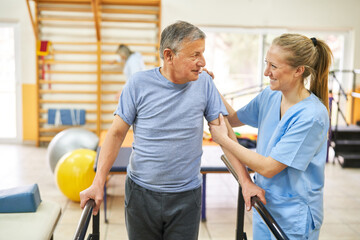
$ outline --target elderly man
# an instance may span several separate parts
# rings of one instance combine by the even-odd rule
[[[205,34],[197,27],[186,22],[180,21],[165,28],[161,35],[160,50],[160,55],[163,60],[163,66],[134,74],[127,83],[122,92],[112,125],[108,132],[100,153],[97,173],[92,186],[81,193],[81,206],[83,207],[89,198],[95,199],[96,205],[93,211],[96,215],[103,198],[103,189],[107,175],[116,157],[129,128],[133,125],[134,135],[133,150],[127,170],[127,175],[125,187],[125,215],[128,234],[130,240],[158,240],[162,239],[175,240],[196,240],[198,235],[201,207],[201,185],[200,164],[202,152],[203,118],[212,123],[217,123],[219,114],[227,115],[227,111],[215,86],[210,76],[201,70],[205,65],[204,53],[205,49]],[[251,183],[250,177],[246,177],[241,181]],[[236,167],[244,169],[242,165]]]

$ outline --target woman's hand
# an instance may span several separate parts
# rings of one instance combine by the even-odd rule
[[[200,73],[203,71],[207,72],[214,80],[215,77],[213,72],[208,70],[207,68],[202,68],[202,70],[200,70]]]
[[[246,207],[247,211],[250,211],[252,206],[251,203],[251,197],[256,196],[257,196],[264,205],[266,204],[265,194],[265,190],[261,188],[251,181],[249,181],[247,182],[242,184],[242,192]]]
[[[220,114],[219,117],[219,125],[211,124],[209,124],[209,127],[212,138],[212,140],[221,145],[226,141],[224,140],[230,139],[228,136],[228,130],[225,123],[224,118],[222,114]]]

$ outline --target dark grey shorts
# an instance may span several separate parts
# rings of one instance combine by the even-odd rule
[[[197,240],[199,230],[201,207],[201,187],[189,191],[177,193],[163,193],[151,191],[139,186],[127,176],[125,188],[125,217],[129,240]]]

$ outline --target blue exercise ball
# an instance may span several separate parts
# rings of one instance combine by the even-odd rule
[[[92,132],[83,128],[69,128],[58,133],[51,141],[48,146],[47,151],[47,160],[52,172],[54,173],[56,165],[62,156],[67,153],[77,149],[85,149],[96,150],[99,142],[99,137]]]

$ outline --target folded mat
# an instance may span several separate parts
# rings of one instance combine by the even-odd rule
[[[17,187],[8,189],[0,190],[0,213],[10,213],[31,212],[35,212],[37,209],[41,201],[38,185],[33,183],[32,185]]]

